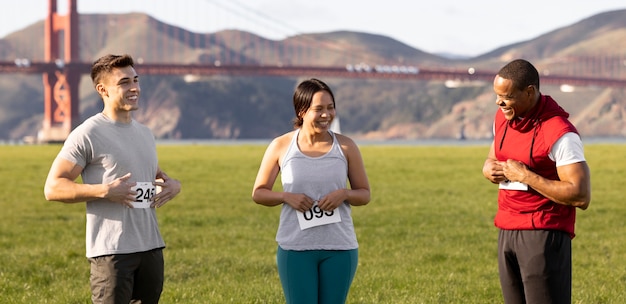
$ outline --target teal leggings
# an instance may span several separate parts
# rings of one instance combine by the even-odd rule
[[[284,250],[278,246],[277,257],[278,270],[287,304],[336,304],[345,303],[349,289],[357,269],[358,255],[358,249],[348,250],[314,250],[302,251]]]

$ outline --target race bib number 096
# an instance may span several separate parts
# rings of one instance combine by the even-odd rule
[[[156,187],[150,182],[137,182],[135,187],[131,188],[137,192],[135,200],[132,204],[134,208],[150,208],[153,201],[153,198],[156,192]]]
[[[332,211],[324,211],[319,208],[317,200],[316,200],[312,208],[304,212],[297,211],[298,220],[301,230],[313,227],[318,226],[324,225],[332,223],[341,222],[341,218],[338,210]]]

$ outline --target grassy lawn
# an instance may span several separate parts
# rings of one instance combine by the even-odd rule
[[[366,145],[361,147],[372,189],[372,200],[369,205],[352,209],[360,246],[358,270],[347,303],[501,303],[496,256],[497,230],[493,225],[497,187],[482,177],[481,170],[488,146],[386,146]],[[252,186],[265,146],[259,145],[160,145],[158,149],[161,167],[171,176],[182,180],[183,190],[179,196],[158,211],[161,230],[167,244],[165,252],[166,279],[161,303],[284,303],[275,263],[276,244],[274,240],[280,208],[269,208],[254,204],[250,198]],[[84,254],[85,212],[84,204],[66,204],[44,201],[43,186],[48,169],[60,145],[38,146],[0,146],[0,182],[2,186],[0,232],[0,303],[90,303],[89,266]],[[626,162],[626,145],[586,145],[586,154],[592,173],[593,198],[589,210],[578,212],[577,235],[573,242],[573,303],[626,303],[626,234],[624,193]]]

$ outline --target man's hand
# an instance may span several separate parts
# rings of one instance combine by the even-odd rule
[[[152,183],[156,186],[161,188],[161,191],[154,196],[154,201],[150,206],[154,208],[158,208],[162,206],[175,197],[181,190],[181,185],[180,181],[168,177],[168,178],[164,180],[162,179],[158,179]]]
[[[484,177],[491,181],[493,183],[499,183],[503,181],[508,180],[507,179],[503,170],[503,166],[506,162],[501,162],[494,159],[488,158],[485,162],[483,168],[483,173]]]
[[[507,180],[514,182],[520,182],[525,183],[525,179],[529,170],[525,164],[521,162],[509,158],[506,162],[502,162],[502,170]]]
[[[127,174],[107,184],[108,190],[105,198],[113,202],[121,204],[131,208],[133,208],[132,204],[135,200],[137,192],[131,189],[137,184],[134,182],[129,182],[130,176],[131,178],[131,173],[127,173]]]

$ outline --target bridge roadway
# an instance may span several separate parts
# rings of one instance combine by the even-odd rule
[[[420,68],[418,73],[381,72],[374,70],[368,71],[351,71],[344,67],[273,66],[233,65],[222,65],[218,66],[202,64],[149,64],[136,64],[135,67],[140,75],[187,75],[210,76],[215,75],[238,76],[264,76],[297,77],[303,76],[363,79],[376,78],[380,79],[438,81],[454,80],[459,81],[481,81],[492,82],[496,72],[475,70],[472,74],[465,70]],[[15,73],[28,74],[41,74],[58,70],[71,69],[85,74],[89,74],[91,63],[76,63],[32,62],[12,62],[0,61],[0,73],[7,74]],[[562,75],[545,75],[541,77],[542,84],[582,86],[588,86],[593,85],[605,87],[626,87],[626,79],[581,77]]]

